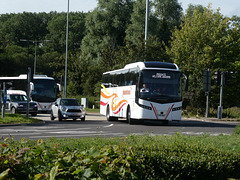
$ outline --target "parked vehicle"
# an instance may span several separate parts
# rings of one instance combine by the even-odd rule
[[[52,105],[50,118],[53,120],[56,118],[58,118],[59,121],[62,121],[62,119],[72,119],[74,120],[81,119],[81,121],[85,121],[86,112],[85,111],[84,107],[80,105],[77,99],[73,98],[58,98],[54,104]]]
[[[7,90],[7,99],[6,103],[5,110],[11,112],[13,114],[18,113],[22,114],[26,114],[27,110],[27,98],[26,93],[25,91],[17,90]],[[36,116],[38,112],[38,107],[36,102],[32,101],[30,101],[29,104],[29,112],[32,116]]]
[[[56,101],[58,92],[61,91],[61,85],[57,83],[55,79],[46,75],[34,75],[31,83],[30,84],[30,91],[31,99],[37,103],[38,105],[38,111],[45,112],[50,112],[52,104]],[[7,82],[11,84],[11,89],[21,90],[23,91],[27,91],[27,75],[25,74],[21,74],[21,75],[14,77],[0,77],[0,87],[2,82]]]

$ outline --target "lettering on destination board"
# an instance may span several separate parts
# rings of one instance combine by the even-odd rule
[[[165,73],[156,73],[156,75],[152,75],[152,78],[155,78],[158,79],[156,78],[161,79],[171,79],[171,76],[169,76]]]
[[[123,90],[123,95],[130,95],[131,93],[131,91],[129,90]]]

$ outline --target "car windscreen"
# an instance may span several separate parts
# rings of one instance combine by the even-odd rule
[[[10,94],[10,98],[12,102],[18,102],[23,101],[27,101],[27,96],[23,95],[16,94],[12,94],[11,96]]]
[[[75,99],[63,99],[60,101],[60,105],[67,106],[79,106],[79,102]]]

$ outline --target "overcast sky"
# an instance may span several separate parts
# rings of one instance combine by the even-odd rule
[[[49,11],[66,12],[67,8],[68,0],[0,0],[0,14],[12,13],[31,12],[51,12]],[[185,10],[191,2],[194,5],[200,4],[204,6],[206,6],[210,3],[212,4],[212,8],[215,9],[220,8],[220,11],[223,15],[231,17],[233,15],[235,15],[240,16],[240,1],[238,0],[178,0],[184,9]],[[97,5],[97,0],[69,0],[70,2],[70,11],[72,11],[77,12],[75,11],[85,12],[92,11]]]

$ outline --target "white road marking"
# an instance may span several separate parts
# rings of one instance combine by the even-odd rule
[[[103,127],[107,128],[110,127],[111,127],[115,124],[111,124],[107,126],[103,126]]]

